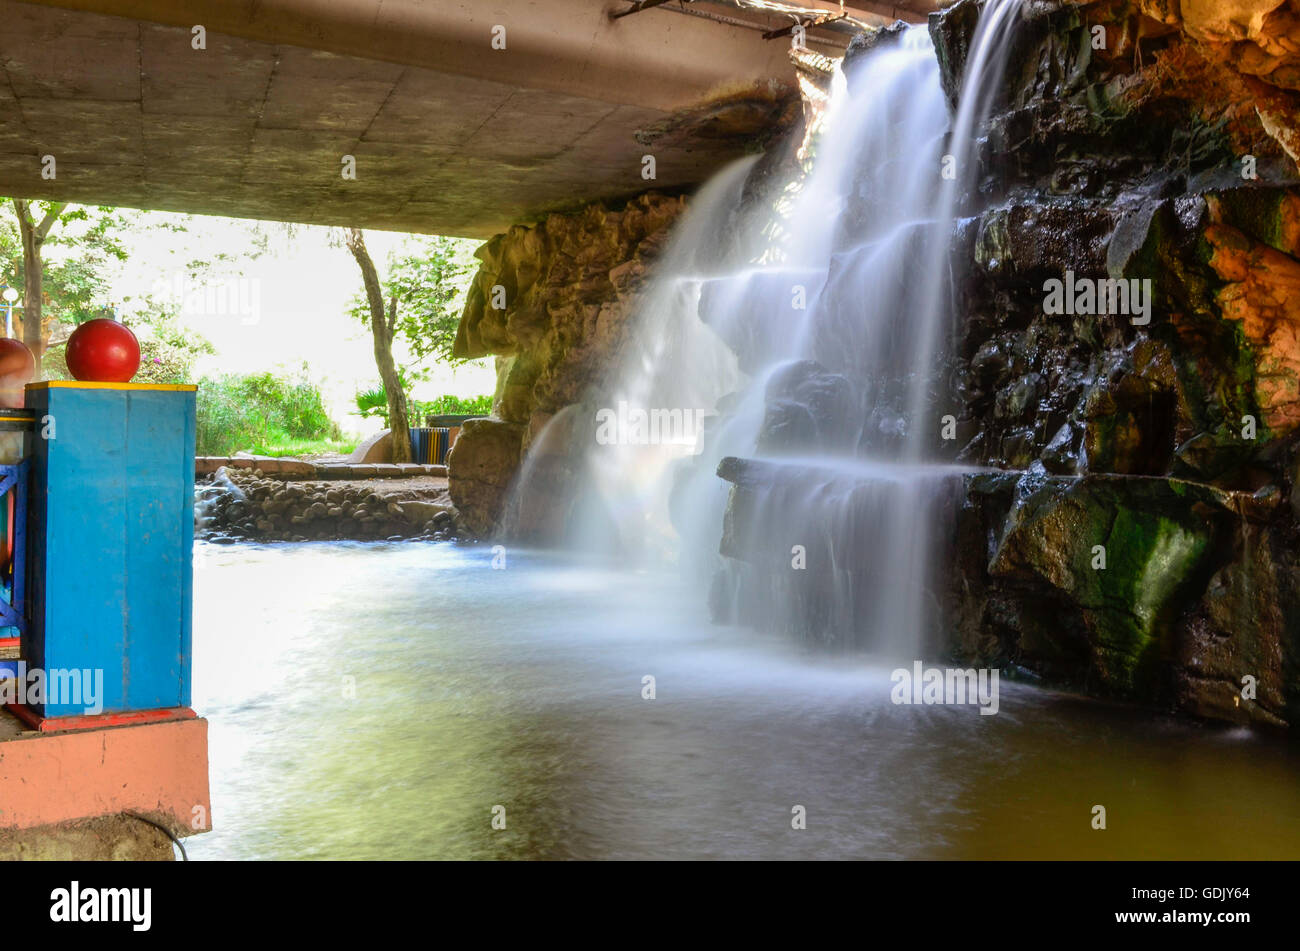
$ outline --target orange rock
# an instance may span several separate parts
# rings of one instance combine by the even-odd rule
[[[1228,282],[1216,295],[1224,318],[1239,321],[1256,354],[1256,395],[1268,426],[1281,435],[1300,427],[1300,261],[1271,247],[1253,241],[1235,228],[1216,223],[1207,228],[1205,236],[1213,250],[1210,265],[1218,276]]]

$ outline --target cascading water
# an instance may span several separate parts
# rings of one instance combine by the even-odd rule
[[[657,534],[671,508],[682,565],[693,575],[714,576],[714,612],[734,616],[727,603],[744,607],[739,618],[894,655],[919,656],[938,621],[930,580],[939,539],[962,471],[938,462],[943,399],[938,377],[953,324],[953,238],[961,203],[974,192],[977,131],[989,112],[1018,7],[1018,0],[990,0],[972,42],[954,116],[949,111],[933,46],[924,26],[888,34],[837,78],[809,173],[789,186],[785,212],[776,218],[743,199],[752,159],[726,169],[698,196],[680,226],[640,315],[617,390],[604,403],[652,412],[719,410],[701,435],[665,445],[594,445],[587,459],[590,507],[626,541]]]
[[[205,530],[211,523],[220,510],[233,503],[241,503],[246,501],[246,495],[223,471],[219,471],[208,484],[196,484],[194,491],[195,533]]]
[[[744,385],[736,354],[699,320],[700,287],[712,277],[732,274],[762,250],[762,234],[750,223],[741,199],[746,179],[756,160],[748,157],[720,172],[696,194],[657,266],[660,276],[647,288],[614,390],[596,398],[600,411],[611,413],[623,424],[629,412],[645,411],[648,431],[650,408],[667,411],[646,439],[605,438],[589,405],[573,405],[558,413],[539,434],[524,460],[505,518],[508,534],[527,535],[518,507],[521,499],[546,490],[546,481],[555,478],[548,463],[576,444],[592,447],[580,461],[579,471],[561,473],[579,486],[572,524],[567,526],[566,539],[575,547],[659,560],[677,548],[666,514],[669,481],[664,470],[696,448],[701,417],[713,410],[719,399]]]

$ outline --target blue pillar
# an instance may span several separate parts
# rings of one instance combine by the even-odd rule
[[[47,670],[103,670],[103,714],[190,707],[195,386],[50,381],[27,386],[25,406],[37,412],[31,457],[29,629],[22,642],[27,663]],[[45,718],[85,714],[84,707],[63,702],[34,705]]]

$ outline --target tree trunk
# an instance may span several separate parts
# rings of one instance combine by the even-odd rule
[[[360,266],[370,312],[374,353],[377,367],[387,395],[392,448],[391,461],[395,463],[409,462],[411,458],[409,429],[406,400],[392,353],[392,344],[395,333],[397,299],[393,297],[386,315],[382,289],[375,266],[365,246],[361,229],[349,228],[346,235],[346,245]]]
[[[43,243],[66,203],[52,203],[41,221],[37,223],[31,215],[31,208],[27,200],[14,198],[12,202],[19,225],[23,248],[24,292],[21,339],[31,351],[35,359],[37,380],[42,378],[41,366],[44,343],[42,328],[43,272],[41,254]]]

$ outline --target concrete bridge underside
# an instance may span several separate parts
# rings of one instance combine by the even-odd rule
[[[396,230],[486,236],[556,209],[645,190],[691,186],[737,155],[789,105],[794,76],[787,38],[763,39],[763,32],[791,25],[792,17],[716,0],[667,3],[612,21],[607,14],[631,7],[629,0],[69,0],[37,3],[0,2],[0,195]],[[906,5],[854,2],[847,11],[863,23],[921,19],[934,0],[906,0]],[[836,56],[848,38],[842,23],[808,29],[809,49]],[[839,3],[799,0],[799,7],[839,14]],[[656,180],[642,178],[642,155],[655,156]],[[344,156],[355,156],[356,180],[343,178]],[[203,27],[206,49],[194,49],[195,26]]]

